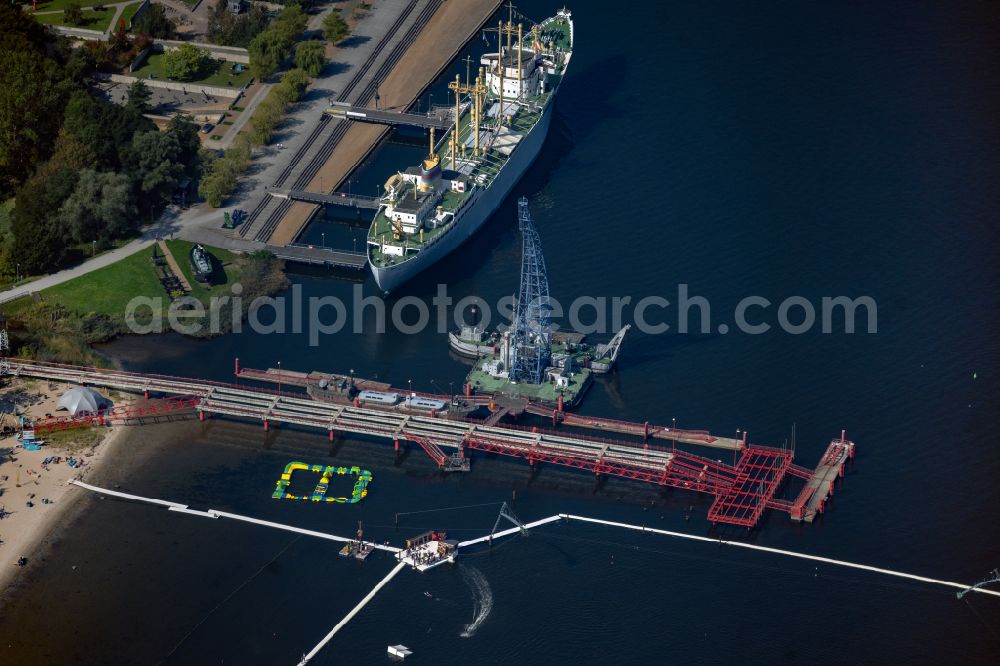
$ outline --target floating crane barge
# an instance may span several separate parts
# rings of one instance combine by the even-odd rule
[[[768,508],[789,513],[793,520],[811,522],[824,508],[855,447],[842,435],[831,442],[814,471],[794,464],[792,451],[748,444],[745,431],[741,439],[717,437],[705,432],[579,416],[544,409],[552,417],[553,429],[490,423],[449,412],[454,401],[448,396],[435,396],[449,406],[442,411],[350,402],[342,403],[316,399],[298,391],[291,394],[212,381],[56,364],[9,358],[9,374],[142,393],[148,401],[125,410],[118,409],[79,418],[81,427],[113,422],[137,423],[144,418],[195,410],[202,421],[211,414],[261,421],[266,431],[273,422],[327,430],[331,441],[337,432],[391,440],[398,451],[401,440],[417,443],[442,467],[465,458],[468,449],[524,459],[532,466],[548,463],[587,471],[599,476],[616,476],[665,487],[672,487],[714,495],[707,517],[714,523],[754,527]],[[736,462],[731,465],[675,448],[677,443],[733,449]],[[614,433],[645,436],[639,442],[602,438],[556,429],[562,424]],[[777,499],[776,495],[790,476],[806,482],[794,500]],[[670,439],[674,444],[669,448],[653,444],[652,439]],[[60,418],[59,429],[70,428],[75,420]],[[165,400],[148,400],[151,393],[171,396]],[[36,429],[46,429],[46,420],[35,423]],[[443,449],[454,450],[453,456],[445,456]]]

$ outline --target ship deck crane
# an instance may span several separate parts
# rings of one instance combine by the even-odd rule
[[[595,350],[597,358],[608,358],[612,364],[615,362],[620,351],[620,348],[625,335],[632,326],[627,324],[623,328],[616,333],[612,340],[605,344],[597,344]]]

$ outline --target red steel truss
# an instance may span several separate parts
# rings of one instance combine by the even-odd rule
[[[614,458],[580,455],[567,450],[539,445],[526,447],[523,442],[473,434],[464,440],[464,445],[476,450],[524,459],[532,465],[542,462],[589,471],[597,475],[610,475],[670,487],[711,494],[716,497],[707,514],[710,522],[750,527],[756,525],[765,510],[769,508],[793,513],[796,503],[774,497],[793,466],[791,451],[757,446],[747,446],[736,467],[678,450],[669,451],[662,466],[653,465],[638,456],[631,460],[620,454]],[[792,472],[797,476],[812,477],[814,473],[799,467]],[[823,461],[832,455],[828,452]]]
[[[344,405],[315,401],[303,393],[290,395],[254,387],[234,386],[219,382],[42,363],[20,359],[10,359],[11,374],[133,391],[168,393],[176,397],[137,403],[90,415],[45,419],[36,423],[37,434],[78,427],[170,414],[196,408],[202,418],[209,414],[261,420],[266,430],[271,422],[326,429],[333,440],[335,432],[417,442],[444,471],[468,470],[468,460],[462,456],[463,447],[527,460],[531,465],[542,462],[664,486],[711,494],[714,498],[708,517],[714,523],[753,527],[768,508],[788,512],[793,520],[811,521],[824,507],[849,458],[854,456],[854,444],[843,437],[833,440],[816,470],[793,464],[791,451],[746,444],[746,439],[715,437],[708,433],[602,419],[553,418],[553,424],[588,426],[607,432],[641,436],[643,441],[598,438],[573,432],[476,421],[375,406]],[[657,438],[691,444],[740,450],[740,460],[732,465],[672,448],[662,448],[652,443]],[[793,502],[774,497],[790,475],[803,480],[805,486]],[[459,454],[448,457],[441,448],[458,448]]]
[[[708,512],[709,519],[714,523],[719,522],[750,527],[755,525],[766,508],[783,480],[792,460],[792,454],[788,451],[758,447],[749,447],[744,450],[736,468],[737,474],[731,486],[722,493],[717,495]]]
[[[440,447],[428,438],[408,433],[401,433],[405,438],[416,443],[436,462],[439,467],[444,467],[448,457],[440,448]]]
[[[59,431],[128,422],[143,418],[170,415],[193,409],[201,399],[195,396],[185,395],[128,404],[91,413],[74,416],[52,417],[38,420],[32,424],[37,437]]]

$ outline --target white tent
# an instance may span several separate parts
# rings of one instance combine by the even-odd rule
[[[79,413],[84,412],[95,412],[111,406],[111,402],[93,389],[79,386],[67,390],[60,398],[58,402],[58,408],[68,410],[71,416],[75,416]]]

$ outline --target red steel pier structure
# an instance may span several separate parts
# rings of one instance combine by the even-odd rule
[[[709,433],[562,413],[527,405],[525,411],[552,416],[552,428],[522,427],[492,419],[469,418],[468,410],[459,410],[453,396],[421,396],[441,401],[444,409],[426,409],[426,404],[401,400],[396,404],[361,403],[353,392],[321,399],[301,390],[305,373],[290,373],[280,378],[279,390],[204,380],[9,359],[9,374],[114,389],[144,394],[145,401],[76,419],[62,418],[36,423],[38,433],[110,422],[138,422],[144,418],[194,410],[201,419],[213,414],[260,421],[265,429],[275,422],[326,430],[331,440],[339,432],[394,441],[397,450],[401,441],[413,441],[429,454],[443,470],[467,470],[466,451],[473,450],[519,458],[533,466],[542,463],[584,470],[599,476],[616,476],[645,483],[709,494],[715,498],[707,513],[711,523],[754,527],[767,509],[787,512],[794,521],[812,522],[825,506],[855,449],[843,433],[831,442],[815,470],[794,464],[792,450],[748,444],[745,431],[740,438],[716,437]],[[678,443],[734,451],[733,465],[676,448]],[[792,476],[804,482],[794,501],[776,498],[776,494]],[[472,403],[493,404],[489,397],[475,396]],[[634,436],[634,441],[607,438],[609,434]],[[598,430],[602,436],[583,434],[579,430]],[[149,400],[150,393],[169,396],[165,399]],[[416,395],[400,389],[400,397]],[[267,375],[265,371],[249,371],[257,375]]]

